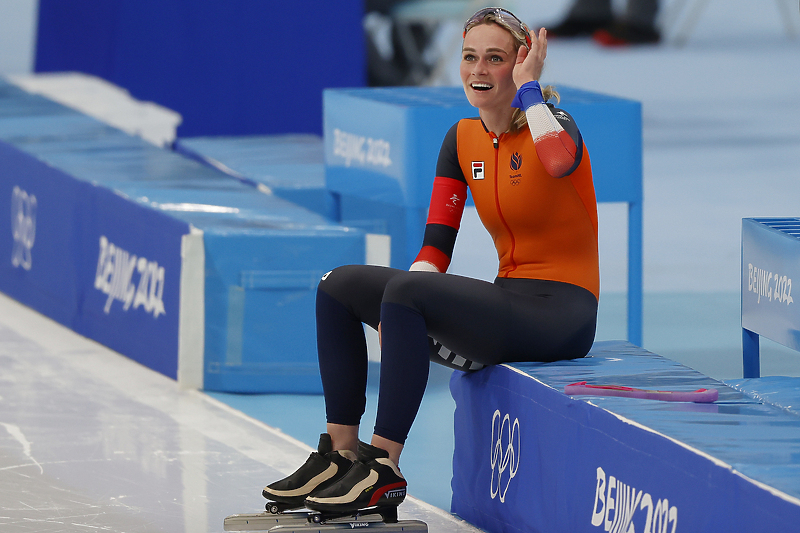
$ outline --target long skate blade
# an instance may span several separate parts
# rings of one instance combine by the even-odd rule
[[[259,513],[233,514],[224,519],[224,531],[267,531],[277,526],[285,525],[298,526],[310,524],[309,518],[313,513],[309,511],[295,511],[297,512],[275,513],[265,512]],[[365,512],[356,519],[351,514],[341,517],[328,518],[327,523],[352,523],[375,522],[381,521],[381,517],[377,512]]]
[[[304,525],[308,525],[308,512],[301,512],[283,513],[275,514],[267,512],[260,513],[240,514],[230,515],[224,519],[224,531],[267,531],[279,525],[292,525],[290,524]]]
[[[332,531],[358,529],[373,529],[382,532],[428,533],[428,528],[426,523],[418,520],[402,520],[392,523],[388,523],[380,521],[365,521],[361,519],[353,520],[337,522],[327,522],[324,524],[316,524],[308,523],[296,526],[292,525],[282,525],[276,526],[269,530],[272,533],[316,533],[326,531]]]

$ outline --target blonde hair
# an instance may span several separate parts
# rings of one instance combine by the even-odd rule
[[[493,23],[505,29],[511,34],[514,39],[514,48],[517,53],[522,46],[526,46],[526,40],[524,35],[510,27],[492,13],[487,13],[484,17],[482,21],[470,26],[467,31],[480,24]],[[515,109],[512,115],[510,127],[512,133],[524,128],[527,124],[527,119],[525,111],[521,109]],[[546,85],[542,90],[542,94],[545,102],[549,101],[552,97],[556,100],[556,104],[560,102],[560,96],[555,87],[551,85]]]

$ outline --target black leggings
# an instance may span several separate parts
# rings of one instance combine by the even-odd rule
[[[362,322],[376,329],[381,323],[382,339],[380,386],[375,434],[403,444],[417,413],[427,383],[429,360],[466,370],[507,362],[532,361],[544,362],[584,357],[588,352],[594,339],[598,301],[590,291],[571,284],[544,280],[499,278],[493,283],[449,274],[406,271],[377,266],[352,265],[338,268],[323,277],[317,292],[317,337],[319,361],[326,403],[327,422],[357,426],[364,412],[368,360]]]

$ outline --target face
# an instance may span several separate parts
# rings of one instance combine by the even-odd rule
[[[464,38],[460,68],[460,75],[465,92],[470,104],[481,109],[508,108],[516,92],[516,87],[513,81],[512,73],[516,58],[515,40],[509,31],[496,24],[484,23],[471,28]]]

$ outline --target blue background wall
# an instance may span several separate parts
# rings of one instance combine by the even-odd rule
[[[291,2],[268,0],[189,1],[185,0],[83,0],[76,2],[40,0],[35,66],[37,72],[78,71],[96,75],[128,89],[134,97],[171,108],[184,115],[178,136],[293,133],[322,133],[322,88],[327,87],[352,87],[365,85],[365,57],[362,25],[363,7],[361,0],[336,1],[316,0],[306,1],[299,7]]]

